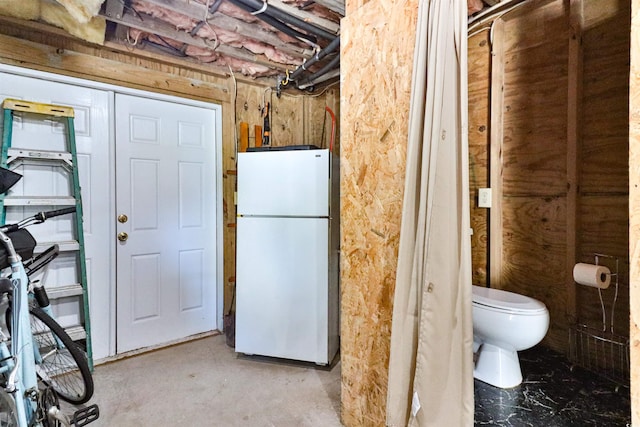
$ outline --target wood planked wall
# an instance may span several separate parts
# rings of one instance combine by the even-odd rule
[[[225,312],[230,308],[235,284],[235,230],[236,212],[234,203],[236,183],[236,145],[234,133],[235,122],[245,121],[250,124],[250,146],[254,145],[253,125],[264,123],[260,111],[264,99],[272,103],[271,127],[273,145],[312,144],[327,146],[331,127],[330,120],[324,109],[327,104],[339,119],[339,89],[335,87],[323,93],[311,95],[284,94],[279,98],[267,90],[268,85],[251,82],[239,75],[236,99],[233,79],[218,70],[208,70],[206,66],[178,61],[172,62],[165,57],[149,55],[143,56],[88,44],[72,37],[62,31],[39,24],[0,16],[0,63],[66,75],[80,78],[203,101],[222,104],[223,184],[224,297]]]
[[[478,208],[478,189],[489,187],[490,129],[490,116],[489,93],[491,85],[491,48],[489,39],[490,35],[489,29],[485,28],[470,37],[468,41],[468,65],[469,145],[469,178],[472,238],[472,283],[477,286],[486,286],[488,282],[488,232],[489,210],[485,208]]]
[[[578,262],[593,262],[595,252],[617,256],[621,262],[621,292],[616,307],[615,332],[628,337],[629,300],[628,295],[628,111],[629,40],[630,0],[572,1],[548,0],[528,3],[503,16],[494,29],[492,65],[486,31],[471,36],[469,44],[471,190],[486,185],[487,170],[491,175],[491,187],[498,190],[499,205],[489,213],[502,228],[488,231],[489,246],[500,249],[491,264],[496,268],[494,286],[531,296],[544,302],[551,311],[551,327],[543,344],[568,354],[569,332],[575,320],[599,327],[602,317],[597,293],[594,289],[576,285],[573,281],[571,267]],[[473,255],[474,284],[484,284],[489,249],[483,243],[487,228],[485,215],[477,207],[477,194],[472,194]],[[480,131],[489,121],[495,126],[489,130],[499,135],[492,160],[488,153],[489,137]],[[492,100],[491,119],[485,111],[492,93],[487,86],[487,72],[501,97]],[[611,302],[614,290],[603,292],[605,300]]]

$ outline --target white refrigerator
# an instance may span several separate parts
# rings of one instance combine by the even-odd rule
[[[338,322],[339,176],[337,161],[328,149],[267,151],[239,153],[238,160],[236,299],[236,352],[311,362],[322,365],[330,364],[338,350]]]

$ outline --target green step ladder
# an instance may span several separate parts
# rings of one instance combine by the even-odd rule
[[[14,99],[5,99],[2,104],[4,121],[0,167],[14,169],[22,164],[44,164],[57,167],[69,175],[71,187],[69,195],[48,197],[40,195],[31,196],[27,195],[20,196],[0,195],[0,224],[5,224],[8,207],[15,206],[44,207],[40,210],[55,209],[54,206],[76,206],[74,226],[72,231],[75,241],[52,242],[47,245],[57,243],[61,252],[76,252],[77,278],[78,282],[70,285],[47,288],[50,300],[73,297],[81,298],[81,309],[83,324],[65,329],[74,341],[85,339],[87,356],[90,367],[93,371],[93,364],[87,283],[81,192],[78,172],[73,107],[47,104]],[[53,118],[65,125],[66,151],[52,151],[12,147],[13,121],[15,112],[30,114],[47,121]],[[36,252],[46,249],[36,247]]]

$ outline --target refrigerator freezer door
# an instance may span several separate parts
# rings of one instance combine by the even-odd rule
[[[328,219],[318,218],[261,218],[243,217],[238,219],[237,230],[236,335],[236,352],[328,364],[328,260]]]
[[[295,151],[247,152],[238,154],[238,214],[253,216],[329,216],[329,160],[330,154],[328,150],[298,150]]]

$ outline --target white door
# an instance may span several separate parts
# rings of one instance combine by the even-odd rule
[[[215,111],[208,109],[125,95],[116,94],[116,215],[126,215],[127,221],[117,223],[116,230],[124,241],[117,241],[117,353],[167,342],[216,328],[216,204]]]
[[[98,359],[110,355],[110,289],[112,277],[110,273],[111,250],[109,245],[111,213],[109,129],[110,92],[5,73],[0,73],[0,101],[8,97],[46,103],[66,105],[74,108],[76,139],[78,154],[78,166],[82,191],[84,222],[85,252],[89,286],[90,310],[94,358]],[[17,113],[14,119],[12,146],[64,151],[65,139],[59,122]],[[26,177],[14,187],[15,192],[35,195],[56,194],[66,191],[68,184],[56,168],[49,166],[37,166],[27,165],[20,167],[19,172],[28,173]],[[47,273],[44,284],[50,289],[75,282],[75,257],[63,253],[53,264]],[[61,217],[29,228],[38,241],[70,240],[64,237],[70,233],[70,217]],[[81,323],[78,297],[71,297],[53,301],[54,312],[58,321],[66,327]],[[15,221],[40,211],[55,208],[50,206],[13,208],[7,214],[7,221]]]

